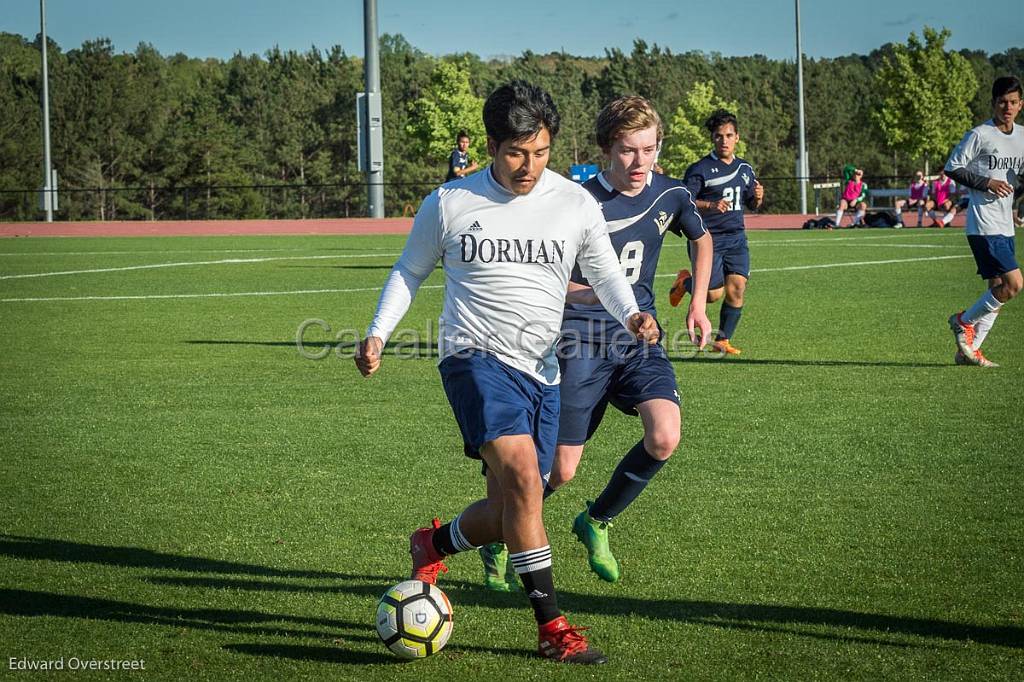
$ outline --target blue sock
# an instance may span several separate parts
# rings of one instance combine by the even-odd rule
[[[719,332],[716,338],[717,340],[732,339],[740,319],[742,311],[742,307],[733,307],[727,303],[723,302],[720,313],[720,317]]]
[[[656,459],[647,452],[642,440],[625,455],[616,468],[609,482],[604,490],[590,507],[589,513],[592,518],[600,521],[609,522],[624,510],[642,492],[649,482],[662,467],[666,461]]]

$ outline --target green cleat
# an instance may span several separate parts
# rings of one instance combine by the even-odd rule
[[[498,542],[481,546],[478,550],[484,566],[484,585],[488,590],[503,592],[509,592],[513,590],[513,586],[506,580],[506,575],[508,560],[508,550],[504,543]]]
[[[587,548],[589,565],[593,571],[603,580],[614,583],[620,579],[621,575],[619,564],[611,552],[608,542],[608,529],[612,524],[608,522],[601,522],[590,517],[587,510],[579,514],[574,521],[572,531],[580,542]],[[588,501],[588,510],[591,503]]]

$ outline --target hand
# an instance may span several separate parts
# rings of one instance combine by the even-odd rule
[[[381,362],[381,353],[383,346],[383,342],[379,337],[371,336],[363,340],[359,345],[357,353],[354,359],[357,367],[364,377],[368,377],[375,373],[379,369]]]
[[[658,341],[660,337],[660,331],[654,317],[648,313],[639,312],[632,315],[628,320],[627,327],[639,340],[644,341],[650,345],[655,345]]]
[[[691,343],[697,345],[699,349],[703,349],[711,335],[712,327],[711,323],[706,314],[706,310],[704,306],[700,305],[695,306],[691,304],[687,316],[686,320],[689,337]],[[695,334],[695,328],[699,328],[700,332],[699,344]]]
[[[1013,186],[1004,181],[993,178],[988,180],[988,190],[993,193],[1002,198],[1013,194]]]
[[[730,202],[724,198],[716,202],[711,204],[710,208],[720,213],[724,213],[728,212],[731,208],[731,202]]]
[[[755,179],[754,194],[755,201],[759,204],[763,201],[764,195],[764,188],[759,181]]]

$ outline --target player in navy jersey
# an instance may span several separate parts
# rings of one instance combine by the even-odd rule
[[[468,150],[470,142],[470,138],[467,132],[463,130],[458,133],[456,147],[450,155],[446,182],[456,179],[464,177],[478,169],[480,165],[474,160],[470,159]]]
[[[621,569],[608,545],[608,529],[614,519],[638,496],[671,455],[680,441],[681,422],[676,374],[663,346],[639,343],[599,302],[577,266],[571,277],[562,324],[562,340],[559,347],[562,382],[560,386],[561,413],[555,458],[545,495],[572,479],[581,459],[585,444],[599,426],[608,404],[642,419],[645,435],[621,460],[604,490],[573,522],[573,531],[587,549],[590,567],[599,577],[612,583],[620,579]],[[680,181],[652,172],[663,134],[660,118],[648,101],[639,97],[624,97],[607,104],[597,119],[597,140],[608,160],[607,169],[584,184],[601,206],[611,241],[641,311],[656,315],[653,282],[665,234],[669,232],[687,238],[693,246],[696,292],[685,320],[692,341],[698,326],[703,343],[712,329],[704,308],[714,246],[688,190]],[[503,546],[496,544],[481,548],[487,587],[505,591]]]
[[[738,355],[741,351],[730,343],[740,319],[750,267],[749,254],[744,222],[744,207],[757,211],[763,202],[764,191],[749,163],[734,155],[739,136],[736,117],[728,111],[718,110],[709,117],[705,124],[710,133],[715,150],[690,166],[685,173],[684,182],[695,194],[697,206],[714,241],[714,257],[708,302],[713,302],[725,297],[721,308],[718,334],[712,346],[718,353]],[[687,292],[693,293],[690,271],[683,269],[670,290],[670,303],[675,307]]]

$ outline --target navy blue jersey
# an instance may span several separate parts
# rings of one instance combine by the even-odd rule
[[[709,232],[719,234],[738,232],[744,230],[744,206],[754,200],[755,175],[751,165],[740,157],[734,157],[732,163],[726,165],[713,151],[690,166],[686,171],[683,182],[693,193],[697,200],[716,202],[726,198],[731,208],[723,214],[716,210],[705,212],[703,218]]]
[[[637,196],[626,196],[615,190],[600,173],[583,184],[601,206],[613,248],[618,255],[625,275],[632,287],[640,310],[656,315],[653,283],[664,236],[669,231],[694,241],[706,233],[704,223],[694,204],[691,192],[678,180],[654,173],[649,173],[646,187]],[[600,305],[567,304],[563,318],[563,331],[573,330],[583,338],[604,338],[622,330],[622,325]],[[589,284],[576,265],[571,275],[571,281],[585,285]]]
[[[457,148],[450,154],[448,173],[445,182],[458,178],[455,172],[458,169],[465,169],[469,164],[468,152],[463,152]]]

